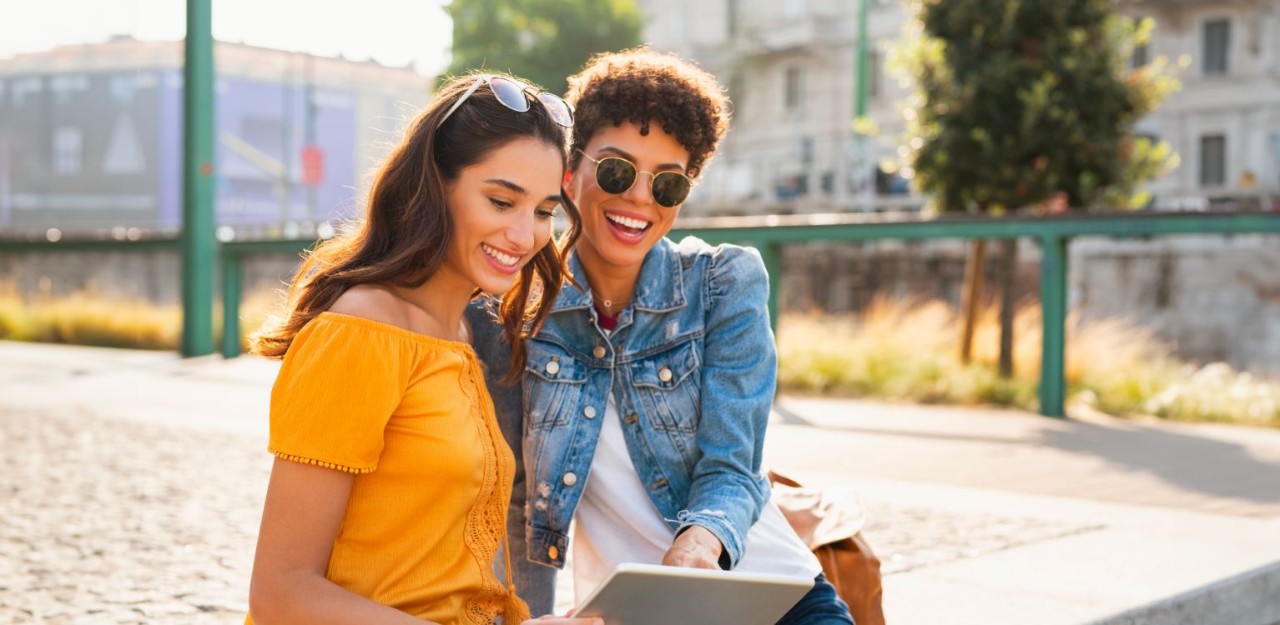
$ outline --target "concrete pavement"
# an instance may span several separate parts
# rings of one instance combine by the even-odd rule
[[[1280,431],[1107,419],[1052,420],[1020,412],[893,405],[873,402],[782,397],[765,447],[768,464],[807,483],[855,489],[870,514],[865,534],[884,562],[886,614],[892,624],[952,623],[1076,625],[1138,623],[1280,625]],[[174,354],[0,342],[0,576],[0,623],[238,623],[242,617],[258,516],[270,460],[265,451],[267,399],[276,363],[254,358],[180,360]]]

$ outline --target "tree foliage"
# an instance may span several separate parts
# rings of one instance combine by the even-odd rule
[[[1176,156],[1165,146],[1134,135],[1133,123],[1153,110],[1178,85],[1164,59],[1132,70],[1127,65],[1132,50],[1150,36],[1151,23],[1115,15],[1112,0],[911,0],[913,35],[898,57],[917,85],[909,110],[909,144],[918,186],[931,193],[942,210],[1015,210],[1065,192],[1071,207],[1118,206],[1135,204],[1135,187],[1176,164]]]
[[[452,61],[446,74],[459,75],[476,68],[508,72],[534,82],[552,92],[562,94],[567,89],[566,77],[576,72],[596,53],[633,47],[641,42],[642,18],[633,0],[453,0],[445,7],[453,21]]]

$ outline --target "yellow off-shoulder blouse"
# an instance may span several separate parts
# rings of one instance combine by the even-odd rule
[[[505,622],[515,624],[528,617],[528,608],[516,597],[508,579],[505,588],[494,575],[492,561],[505,532],[504,527],[514,472],[514,458],[501,435],[478,361],[469,345],[428,336],[376,321],[325,311],[308,323],[295,338],[284,359],[271,395],[269,451],[279,458],[356,474],[351,496],[328,562],[327,578],[346,589],[418,617],[445,624],[488,624],[505,612]]]

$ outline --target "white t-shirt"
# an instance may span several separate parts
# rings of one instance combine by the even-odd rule
[[[614,400],[610,396],[604,413],[601,431],[582,496],[574,515],[573,564],[575,603],[583,601],[620,562],[657,564],[674,541],[674,534],[648,496],[627,450],[620,418]],[[816,577],[821,571],[821,566],[813,554],[794,532],[774,503],[770,500],[765,505],[757,522],[748,532],[745,552],[735,571]]]

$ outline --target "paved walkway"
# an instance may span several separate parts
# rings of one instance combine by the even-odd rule
[[[780,401],[766,446],[767,463],[806,482],[856,489],[870,515],[865,534],[884,561],[887,615],[893,625],[925,624],[1229,623],[1239,625],[1280,625],[1280,431],[1091,419],[1064,422],[1016,412],[907,406],[787,397]],[[257,358],[180,360],[172,354],[0,342],[0,611],[0,623],[240,623],[243,615],[255,534],[270,459],[265,452],[267,396],[277,365]]]

